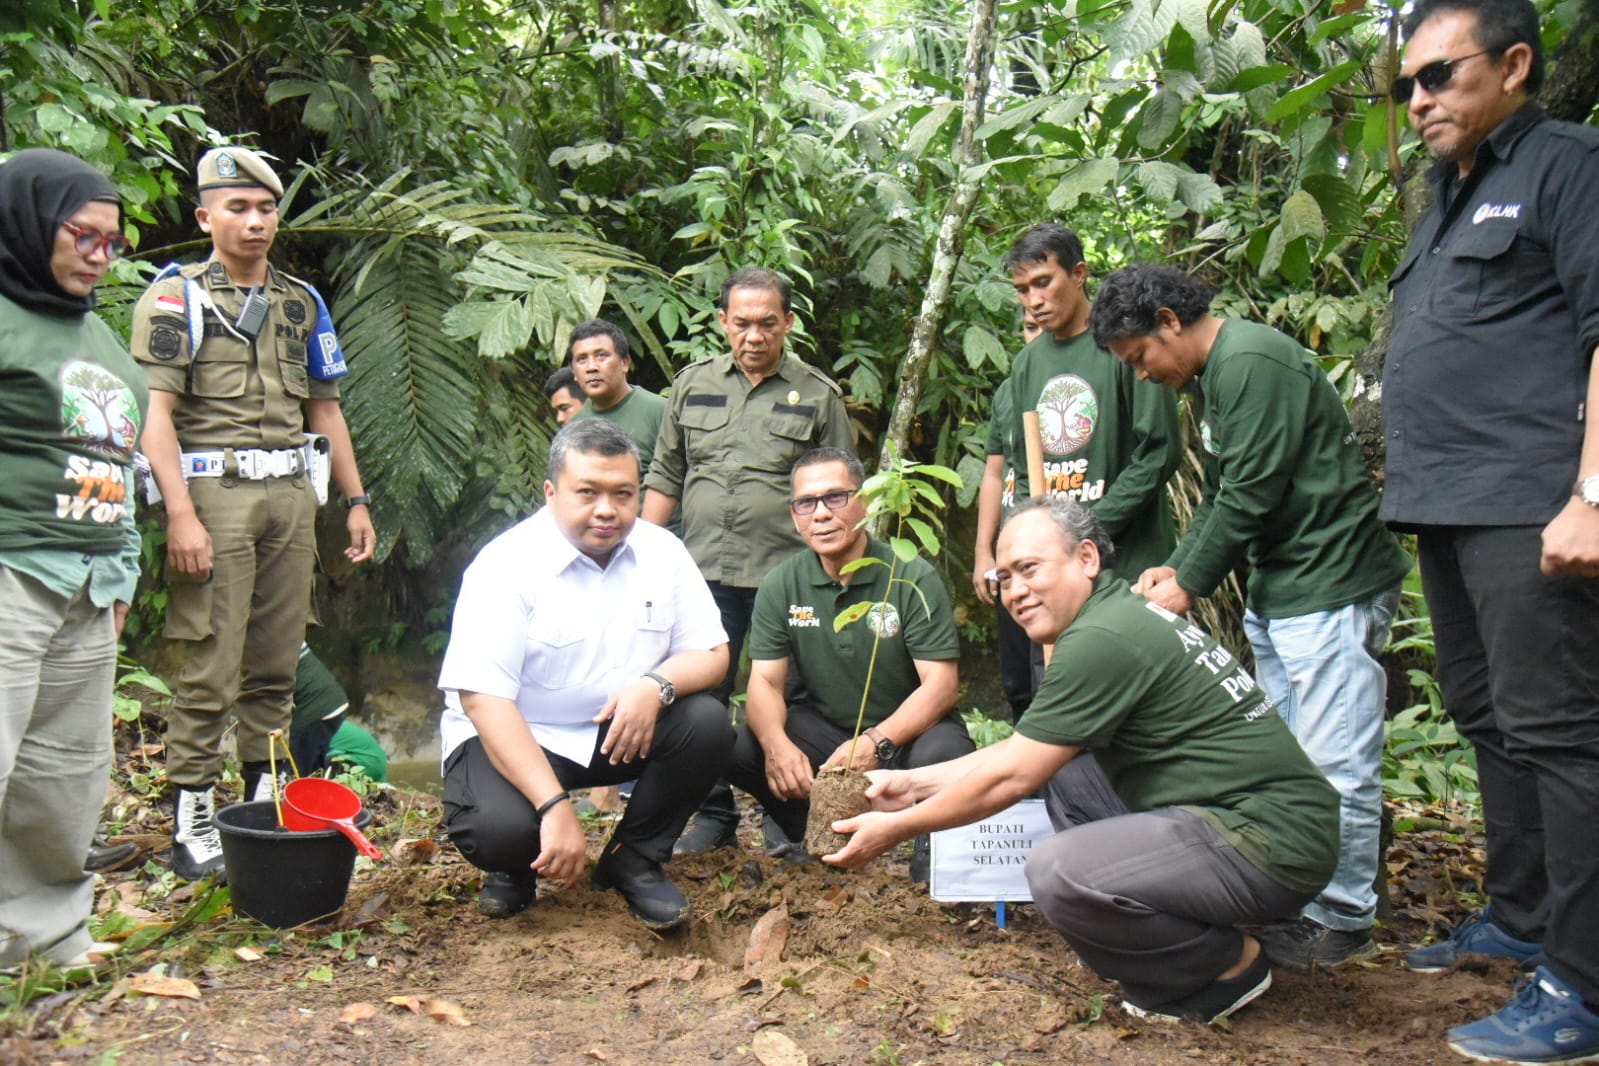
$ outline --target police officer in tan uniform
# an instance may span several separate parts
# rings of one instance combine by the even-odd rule
[[[214,246],[209,260],[164,274],[142,297],[135,310],[131,350],[148,374],[152,407],[143,445],[166,510],[169,590],[166,636],[187,642],[167,735],[168,775],[176,790],[172,870],[189,881],[221,868],[220,842],[212,822],[214,786],[222,772],[221,742],[230,711],[238,723],[237,750],[244,771],[246,799],[270,794],[268,733],[289,728],[297,659],[309,613],[315,552],[314,519],[318,502],[307,432],[327,437],[333,478],[348,505],[349,559],[357,563],[371,558],[376,539],[338,395],[344,362],[320,296],[311,287],[272,268],[266,259],[277,230],[281,181],[261,157],[244,148],[210,150],[199,162],[197,222]]]
[[[775,271],[746,267],[729,275],[719,297],[719,317],[731,352],[684,367],[674,378],[670,404],[662,422],[646,486],[643,518],[664,526],[681,501],[683,539],[716,599],[730,643],[729,674],[714,693],[724,701],[731,694],[759,583],[776,564],[805,546],[789,516],[789,474],[798,457],[821,445],[853,452],[853,432],[838,384],[785,350],[786,337],[795,324],[790,279]],[[694,854],[734,841],[738,814],[728,787],[718,784],[673,853]]]

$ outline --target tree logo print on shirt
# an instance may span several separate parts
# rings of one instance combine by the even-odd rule
[[[1075,374],[1064,374],[1051,379],[1041,391],[1036,404],[1044,452],[1051,455],[1069,455],[1086,446],[1094,436],[1099,414],[1099,405],[1095,392],[1086,380]]]
[[[77,360],[64,365],[61,375],[63,437],[78,442],[90,452],[130,460],[139,434],[139,411],[133,390],[119,377],[95,363]]]
[[[880,639],[889,639],[898,634],[901,628],[901,620],[896,608],[892,603],[880,602],[869,608],[866,617],[867,623],[872,632]]]

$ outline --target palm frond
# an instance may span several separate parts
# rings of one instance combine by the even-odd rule
[[[380,556],[386,556],[403,535],[414,558],[425,561],[472,471],[481,395],[477,361],[471,346],[445,334],[442,323],[452,301],[448,288],[438,283],[449,271],[439,248],[424,241],[400,242],[364,264],[359,274],[365,283],[342,285],[333,305],[351,369],[344,403],[365,480],[374,495],[374,523],[380,531]]]

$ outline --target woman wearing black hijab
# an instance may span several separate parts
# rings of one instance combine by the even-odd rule
[[[0,767],[0,966],[39,952],[69,967],[88,964],[111,947],[93,942],[86,925],[92,904],[93,878],[82,869],[104,796],[111,756],[111,701],[118,635],[138,574],[138,536],[132,521],[131,461],[149,401],[143,374],[114,333],[93,312],[93,290],[112,260],[126,251],[116,190],[108,179],[72,155],[30,148],[0,164],[0,486]]]

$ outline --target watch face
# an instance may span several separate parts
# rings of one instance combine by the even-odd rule
[[[1599,474],[1583,480],[1580,485],[1580,497],[1584,502],[1599,507]]]

